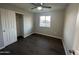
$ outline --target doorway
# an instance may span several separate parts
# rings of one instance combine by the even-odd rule
[[[23,38],[23,15],[21,14],[16,13],[16,21],[17,33],[17,38],[19,39]]]

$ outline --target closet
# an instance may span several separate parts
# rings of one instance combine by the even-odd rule
[[[15,11],[10,10],[6,9],[4,9],[0,8],[0,25],[1,23],[0,27],[1,25],[0,29],[0,33],[1,31],[0,35],[2,35],[0,39],[1,41],[2,43],[3,41],[3,45],[6,46],[17,41],[17,37],[16,28],[16,20]],[[1,45],[1,47],[2,47],[2,46]]]
[[[18,39],[23,38],[23,15],[18,13],[16,13],[16,23],[17,33],[17,37]]]

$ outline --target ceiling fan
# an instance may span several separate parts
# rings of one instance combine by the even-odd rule
[[[30,3],[36,7],[34,7],[30,9],[35,9],[42,10],[44,8],[50,8],[48,9],[52,8],[49,6],[45,6],[44,3]]]

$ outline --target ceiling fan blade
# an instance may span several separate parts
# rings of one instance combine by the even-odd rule
[[[31,3],[32,5],[37,6],[41,6],[41,4],[39,3]]]
[[[38,8],[36,7],[32,7],[34,8],[30,8],[33,9]]]
[[[40,6],[43,8],[52,8],[49,6],[44,6],[44,3],[30,3],[36,7],[34,7],[30,9],[34,9]]]
[[[41,6],[44,8],[52,8],[49,6]]]

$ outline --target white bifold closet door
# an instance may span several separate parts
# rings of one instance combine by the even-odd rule
[[[15,12],[11,10],[3,9],[1,9],[1,15],[2,27],[3,35],[4,45],[6,46],[17,41],[17,37],[16,28],[16,21]]]

